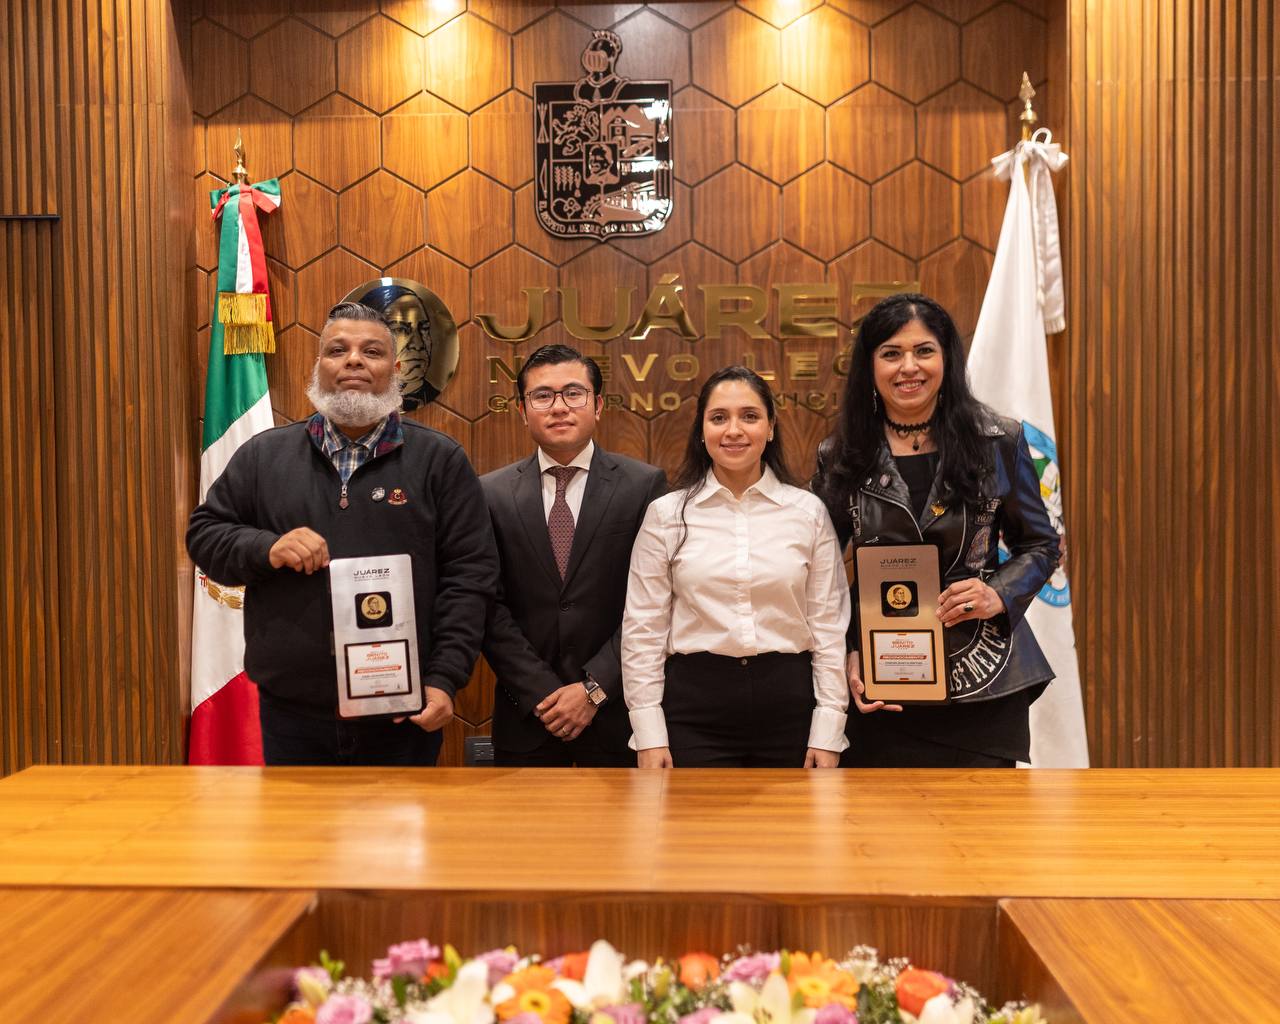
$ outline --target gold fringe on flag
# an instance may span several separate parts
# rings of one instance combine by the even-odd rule
[[[273,326],[266,318],[266,295],[258,293],[219,292],[218,297],[218,321],[224,325],[224,354],[229,355],[255,353],[274,353],[276,345]]]

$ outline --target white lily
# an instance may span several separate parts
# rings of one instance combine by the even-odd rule
[[[576,1009],[587,1010],[623,1003],[629,1001],[623,967],[625,958],[605,940],[597,940],[590,948],[582,982],[561,978],[555,980],[551,986],[562,991]]]
[[[919,1024],[972,1024],[976,1010],[972,999],[965,997],[954,1005],[947,994],[940,994],[928,1000],[924,1005],[918,1018]]]
[[[728,994],[734,1012],[716,1018],[716,1024],[745,1024],[741,1018],[752,1024],[812,1024],[816,1014],[815,1009],[803,1007],[793,1011],[792,997],[786,982],[779,974],[771,973],[759,992],[745,982],[730,982]]]
[[[425,1010],[411,1011],[404,1019],[406,1024],[492,1024],[495,1015],[488,1001],[488,966],[481,961],[470,960],[461,967],[453,984],[430,999]]]

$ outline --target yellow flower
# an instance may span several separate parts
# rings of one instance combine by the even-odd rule
[[[565,994],[552,986],[557,976],[549,967],[534,965],[508,976],[503,983],[515,990],[513,995],[495,1007],[495,1013],[500,1021],[505,1021],[523,1013],[533,1013],[546,1024],[568,1024],[572,1009],[571,1003]]]
[[[839,1003],[850,1009],[856,1009],[859,984],[852,975],[839,969],[833,960],[825,958],[819,953],[809,955],[802,952],[790,953],[790,969],[787,979],[789,989],[792,994],[800,993],[805,1007],[820,1008],[833,1003]]]

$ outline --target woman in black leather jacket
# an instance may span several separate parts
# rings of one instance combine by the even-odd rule
[[[821,444],[813,488],[825,501],[842,544],[937,543],[942,552],[943,585],[938,614],[945,628],[949,703],[941,706],[900,706],[864,701],[858,651],[849,651],[849,683],[859,714],[848,715],[849,746],[841,765],[853,767],[1009,767],[1029,757],[1029,707],[1054,675],[1022,617],[1058,563],[1059,541],[1041,499],[1038,477],[1019,423],[997,415],[973,397],[966,381],[964,352],[952,319],[940,305],[922,295],[894,295],[878,303],[860,323],[836,432]],[[848,645],[856,649],[860,635],[855,589]]]

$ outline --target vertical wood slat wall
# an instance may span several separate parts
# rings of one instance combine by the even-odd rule
[[[9,221],[5,226],[5,353],[19,374],[3,415],[7,508],[3,535],[4,725],[0,766],[6,773],[30,763],[175,763],[181,761],[190,571],[181,549],[181,528],[193,497],[194,437],[190,407],[193,368],[182,278],[192,231],[184,187],[171,179],[190,146],[190,114],[171,6],[161,0],[11,0],[3,15],[7,61],[0,100],[5,132],[0,217],[55,214],[58,222]]]
[[[1280,303],[1280,96],[1280,24],[1273,0],[1072,0],[1069,16],[1070,104],[1070,222],[1067,246],[1070,338],[1061,342],[1058,383],[1076,608],[1075,620],[1094,764],[1113,766],[1280,765],[1280,604],[1277,600],[1280,541],[1279,357]]]

